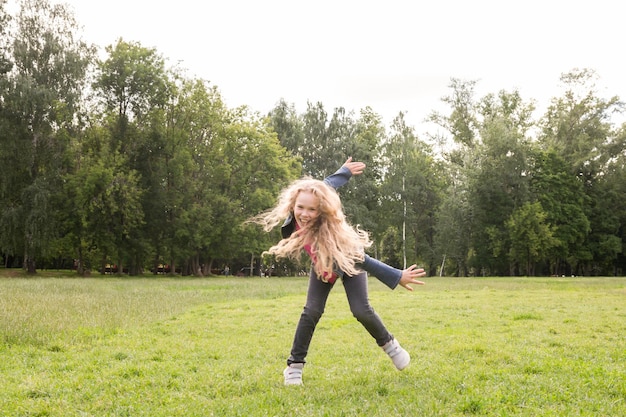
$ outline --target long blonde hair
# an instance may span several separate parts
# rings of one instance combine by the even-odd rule
[[[367,232],[351,226],[347,221],[343,210],[341,201],[335,189],[322,181],[306,177],[295,181],[281,192],[277,204],[274,208],[255,217],[251,221],[261,224],[265,231],[269,231],[289,217],[293,217],[295,202],[300,192],[310,192],[318,198],[319,204],[319,214],[314,223],[306,228],[294,231],[291,236],[283,239],[269,249],[266,253],[272,254],[280,258],[288,258],[299,261],[305,245],[311,245],[311,249],[314,255],[314,268],[318,277],[323,280],[337,268],[352,277],[360,272],[355,264],[363,261],[366,248],[370,247],[372,243]]]

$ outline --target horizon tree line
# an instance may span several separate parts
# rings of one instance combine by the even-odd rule
[[[365,173],[338,191],[351,222],[371,232],[375,240],[374,255],[397,267],[417,262],[434,275],[623,275],[625,266],[626,128],[613,122],[613,116],[625,110],[619,97],[600,98],[593,83],[599,78],[592,69],[574,69],[560,76],[565,88],[538,120],[533,119],[534,103],[512,90],[475,97],[476,80],[450,79],[450,94],[442,99],[449,111],[425,116],[440,129],[420,139],[401,111],[388,127],[370,106],[355,112],[339,107],[328,113],[323,104],[309,102],[301,114],[284,98],[265,116],[245,107],[227,108],[216,86],[169,66],[156,49],[121,39],[105,48],[105,58],[97,58],[97,48],[81,39],[78,23],[66,7],[43,0],[23,0],[15,17],[5,11],[6,0],[0,0],[0,252],[5,267],[20,266],[32,274],[38,269],[75,267],[80,275],[117,265],[117,273],[140,274],[164,269],[188,275],[218,274],[225,265],[295,274],[301,267],[261,255],[279,236],[278,232],[267,234],[245,220],[272,206],[281,188],[304,174],[320,179],[334,172],[349,155],[369,165]]]

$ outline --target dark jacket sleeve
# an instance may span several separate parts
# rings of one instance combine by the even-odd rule
[[[402,271],[396,268],[390,266],[366,254],[362,264],[358,264],[358,266],[371,275],[375,277],[390,288],[394,290],[400,281],[402,275]]]
[[[352,174],[348,168],[343,166],[334,173],[324,179],[324,182],[336,189],[344,185],[349,181],[352,176]]]

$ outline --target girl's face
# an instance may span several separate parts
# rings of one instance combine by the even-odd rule
[[[320,214],[319,205],[319,198],[309,191],[301,191],[296,198],[294,206],[294,216],[296,221],[300,228],[304,228],[313,224]]]

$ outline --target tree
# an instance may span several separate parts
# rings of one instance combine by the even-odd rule
[[[107,137],[107,131],[93,127],[84,131],[72,141],[69,151],[73,159],[72,167],[63,177],[63,189],[60,195],[59,213],[60,223],[64,235],[58,245],[64,246],[76,261],[77,273],[82,276],[89,274],[90,270],[99,262],[101,257],[97,254],[102,248],[102,242],[106,241],[100,229],[101,223],[109,218],[103,218],[96,209],[97,202],[102,201],[101,194],[105,192],[107,180],[107,163],[104,159],[109,153],[108,142],[102,139],[102,136]]]
[[[390,134],[383,146],[382,156],[385,168],[385,174],[382,185],[383,191],[382,195],[383,199],[382,208],[391,222],[401,227],[401,231],[403,246],[403,263],[405,268],[409,259],[411,263],[420,261],[427,262],[430,270],[436,269],[434,251],[434,233],[435,213],[439,200],[439,189],[434,173],[434,161],[429,147],[417,138],[412,127],[407,125],[401,112],[393,121]]]
[[[563,97],[553,99],[552,103],[541,121],[542,132],[539,138],[544,147],[553,149],[568,162],[574,175],[581,176],[585,183],[590,184],[600,175],[605,164],[612,159],[619,150],[612,142],[613,134],[609,117],[615,112],[623,112],[623,105],[616,96],[608,99],[598,97],[595,85],[596,73],[588,69],[582,69],[563,74],[560,79],[564,83],[566,90]]]
[[[338,190],[341,195],[342,202],[344,209],[352,223],[372,232],[374,236],[380,236],[384,230],[381,226],[381,221],[384,216],[380,212],[381,193],[380,186],[383,172],[385,167],[380,155],[381,147],[386,138],[385,128],[382,122],[382,118],[370,108],[366,108],[360,111],[360,118],[356,120],[350,135],[341,140],[341,149],[338,153],[338,157],[344,160],[336,160],[335,170],[342,164],[347,157],[351,157],[356,161],[364,162],[367,167],[363,174],[353,181],[349,182]]]
[[[115,229],[133,225],[126,233],[116,233],[111,235],[116,252],[103,257],[114,256],[120,274],[123,269],[122,264],[128,264],[133,273],[141,272],[149,253],[159,251],[161,232],[158,225],[163,224],[165,209],[163,205],[163,185],[166,174],[164,164],[167,138],[165,118],[165,107],[172,98],[174,87],[162,56],[153,48],[146,48],[136,42],[127,42],[119,38],[115,45],[106,46],[108,58],[98,64],[98,73],[93,86],[104,110],[104,122],[110,133],[110,151],[118,157],[113,165],[118,171],[116,175],[129,179],[125,183],[135,189],[142,198],[135,213],[128,213],[131,217],[117,218],[128,225],[119,224]],[[121,205],[131,204],[130,195],[119,193],[118,197],[126,199]]]
[[[46,254],[59,231],[54,216],[53,197],[61,188],[61,175],[67,169],[65,154],[69,138],[73,129],[80,103],[87,69],[94,56],[94,48],[76,37],[78,27],[74,18],[64,5],[52,5],[45,0],[24,0],[14,25],[15,35],[10,51],[11,59],[7,61],[5,45],[1,59],[2,91],[0,147],[0,205],[3,209],[0,221],[0,228],[11,233],[0,235],[1,245],[4,252],[12,254],[23,253],[24,267],[29,273],[36,273],[36,259]]]
[[[336,170],[345,160],[344,150],[346,142],[351,143],[354,132],[354,122],[350,114],[347,114],[344,108],[335,108],[330,121],[322,103],[314,104],[308,103],[307,109],[302,116],[305,141],[300,152],[302,159],[303,173],[314,178],[324,178]]]
[[[442,270],[439,274],[444,275],[447,261],[452,261],[455,276],[468,276],[468,258],[470,251],[470,244],[472,233],[471,227],[472,223],[471,216],[472,211],[468,199],[468,191],[466,182],[455,177],[451,179],[442,196],[442,201],[437,210],[436,215],[435,240],[436,252],[442,255]]]
[[[228,236],[219,236],[213,243],[210,254],[214,257],[224,258],[229,247],[223,245],[224,240],[231,242],[230,253],[249,254],[251,267],[255,259],[259,261],[261,253],[269,247],[269,236],[257,227],[243,226],[247,219],[273,206],[280,191],[287,183],[300,176],[301,168],[299,161],[280,145],[276,134],[266,122],[243,113],[231,121],[225,133],[229,165],[233,168],[225,194],[234,209],[223,215],[233,216],[225,223],[231,225]]]
[[[8,29],[11,22],[12,18],[5,9],[7,0],[0,0],[0,80],[5,81],[5,75],[12,69],[12,63],[10,57],[10,40],[11,38],[8,32]],[[4,87],[2,91],[4,92]]]
[[[449,116],[445,116],[437,112],[432,113],[428,118],[428,120],[440,126],[450,133],[453,142],[462,148],[472,148],[478,135],[477,131],[476,104],[474,100],[474,89],[477,81],[473,80],[463,80],[452,78],[449,87],[452,91],[451,95],[442,98],[442,101],[450,106],[451,112]],[[452,151],[450,155],[454,161],[456,153]]]
[[[513,212],[510,217],[506,222],[506,229],[508,233],[508,238],[511,242],[508,257],[513,264],[519,266],[523,274],[530,275],[535,275],[535,264],[539,261],[544,260],[547,252],[555,245],[559,243],[553,236],[553,229],[546,221],[546,215],[542,208],[540,203],[529,203],[527,202]]]
[[[464,81],[452,78],[450,86],[452,93],[441,100],[451,108],[448,116],[436,112],[429,115],[428,120],[442,127],[451,137],[452,144],[445,137],[437,138],[438,142],[443,142],[442,155],[446,163],[442,184],[443,194],[441,206],[437,209],[437,220],[435,238],[436,246],[445,259],[450,258],[456,265],[455,275],[466,276],[469,272],[469,260],[474,258],[472,246],[474,225],[474,213],[472,204],[473,192],[471,180],[474,176],[474,171],[478,165],[477,138],[479,139],[477,105],[474,96],[475,81]]]
[[[131,120],[142,123],[152,110],[157,106],[163,106],[169,97],[169,84],[166,72],[164,58],[153,48],[147,48],[136,42],[127,42],[120,38],[115,45],[109,45],[105,49],[109,57],[104,61],[99,63],[99,74],[94,84],[94,88],[99,94],[107,111],[116,113],[120,122],[120,134],[122,140],[124,133],[123,127],[125,123]]]
[[[541,130],[540,142],[546,150],[554,150],[569,166],[570,174],[578,179],[583,185],[584,193],[587,197],[583,206],[585,215],[589,221],[590,230],[578,253],[585,255],[578,264],[578,270],[574,273],[587,275],[604,273],[621,251],[620,239],[616,235],[620,227],[613,207],[621,204],[620,198],[611,191],[612,185],[606,182],[607,167],[619,156],[622,149],[618,144],[623,143],[623,137],[611,127],[610,117],[614,112],[623,112],[623,105],[616,96],[606,99],[598,97],[595,86],[596,72],[586,69],[577,69],[562,75],[561,79],[566,89],[564,96],[553,100],[541,122]]]
[[[469,174],[471,194],[470,201],[473,212],[473,246],[475,254],[473,265],[478,268],[487,268],[497,274],[505,274],[509,269],[505,258],[498,255],[506,252],[506,238],[505,223],[515,209],[529,200],[526,170],[526,161],[527,151],[518,132],[509,129],[501,118],[487,123],[482,132],[483,144],[477,148],[478,162],[475,167]],[[502,247],[502,251],[495,249]]]
[[[381,261],[397,268],[403,268],[402,250],[403,244],[400,234],[397,228],[390,226],[382,236],[380,244],[381,250]]]
[[[626,197],[626,146],[624,146],[626,139],[626,124],[619,129],[614,140],[616,145],[622,144],[621,150],[614,159],[607,166],[603,180],[605,191],[608,197],[602,203],[610,207],[612,218],[616,219],[615,225],[616,227],[615,239],[608,237],[604,240],[604,245],[609,246],[609,250],[603,251],[606,254],[615,254],[615,257],[605,256],[603,260],[604,263],[603,268],[608,275],[623,275],[626,270],[626,253],[623,248],[626,248],[626,206],[620,202]]]
[[[281,99],[269,114],[271,128],[275,131],[282,146],[286,148],[289,152],[295,156],[300,156],[303,149],[303,145],[305,141],[302,121],[297,113],[293,104],[289,105],[285,101]]]
[[[589,259],[591,254],[583,244],[590,229],[590,224],[584,212],[585,206],[589,204],[588,198],[585,194],[582,182],[576,176],[572,175],[565,161],[553,151],[545,151],[537,150],[531,154],[529,174],[532,199],[539,202],[546,215],[546,222],[552,226],[556,243],[547,254],[550,260],[550,275],[573,274],[578,262]]]

